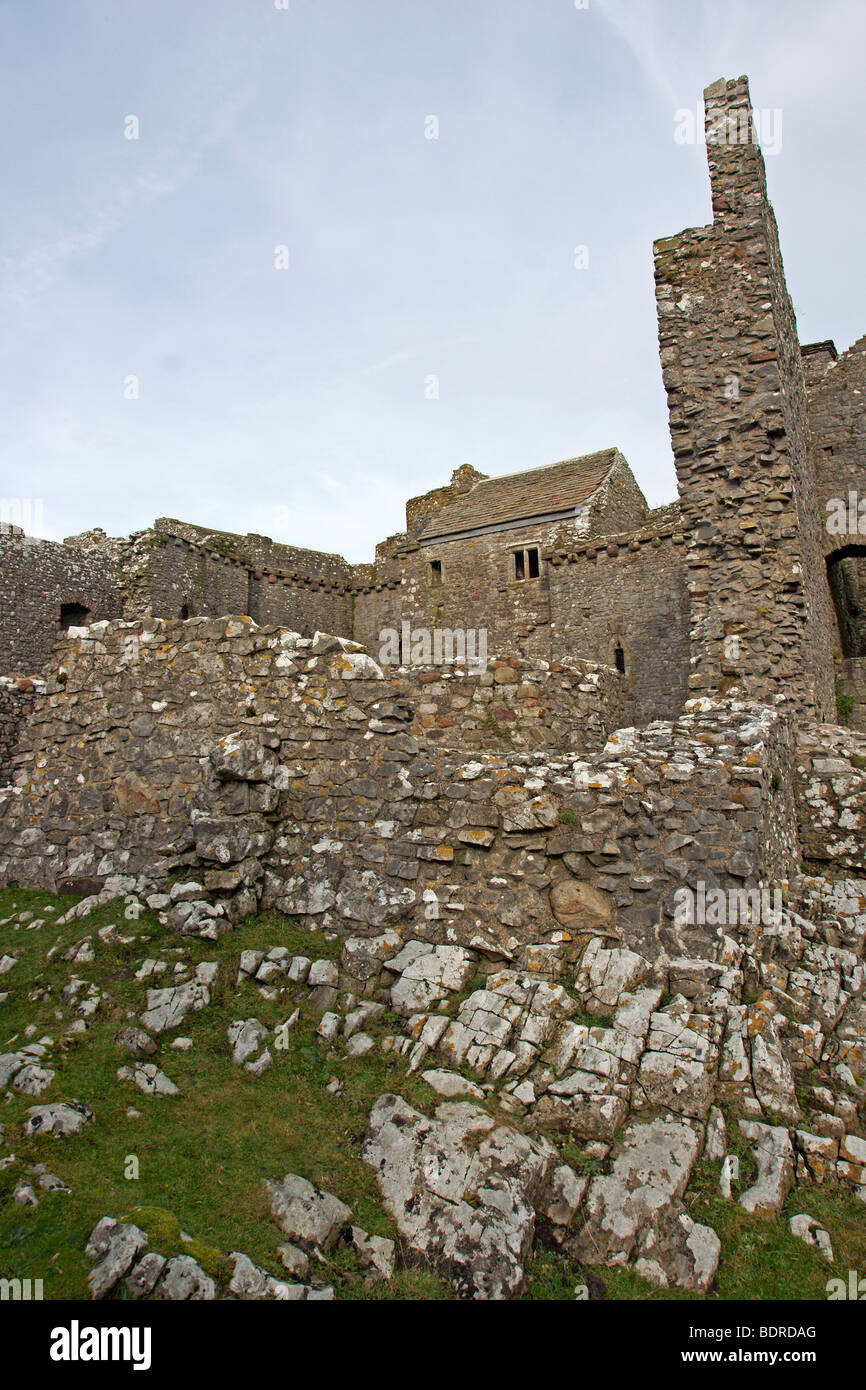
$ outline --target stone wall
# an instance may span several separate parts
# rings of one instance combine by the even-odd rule
[[[16,539],[21,552],[3,573],[9,592],[7,662],[17,650],[29,658],[14,669],[45,669],[58,631],[56,616],[45,619],[31,642],[29,624],[34,613],[60,614],[43,561],[59,562],[63,574],[112,576],[110,600],[92,583],[82,581],[62,594],[89,604],[95,618],[123,616],[128,620],[246,614],[261,626],[283,626],[311,637],[316,631],[338,632],[362,644],[375,656],[386,632],[407,622],[415,629],[484,632],[489,653],[514,653],[532,660],[613,664],[617,647],[623,646],[629,703],[622,716],[628,723],[678,715],[687,696],[688,614],[682,534],[676,505],[647,514],[636,489],[615,471],[589,509],[589,521],[542,525],[423,547],[403,534],[381,548],[374,566],[349,566],[341,558],[280,545],[264,537],[227,535],[165,518],[127,541],[107,541],[77,547]],[[517,579],[513,570],[516,547],[535,546],[541,558],[538,578]],[[632,520],[641,511],[645,526],[601,538],[600,525]],[[435,584],[431,566],[434,560],[442,567]],[[33,564],[20,565],[33,546]]]
[[[866,409],[866,338],[862,338],[836,360],[829,354],[809,353],[804,360],[811,366],[808,400],[816,490],[829,575],[837,618],[836,651],[848,658],[866,658]]]
[[[218,616],[227,612],[246,613],[249,603],[249,573],[245,564],[184,536],[156,528],[133,537],[125,576],[124,616],[129,619],[159,616],[178,619],[182,616]]]
[[[578,653],[590,660],[613,664],[619,647],[625,667],[625,689],[629,722],[644,724],[654,719],[678,718],[688,697],[689,612],[683,540],[676,504],[650,514],[649,524],[638,531],[575,547],[560,546],[549,553],[548,564],[553,658],[565,660]]]
[[[304,639],[240,619],[100,625],[62,646],[62,666],[37,704],[16,758],[16,789],[0,797],[0,851],[5,882],[98,889],[112,876],[147,890],[176,930],[211,932],[265,904],[327,928],[373,934],[398,921],[421,940],[454,941],[507,959],[521,943],[591,930],[624,942],[648,955],[711,953],[719,946],[714,931],[674,927],[673,892],[680,885],[745,886],[788,877],[797,859],[787,722],[768,708],[698,702],[679,721],[613,733],[603,750],[578,754],[559,747],[558,715],[533,729],[553,745],[541,751],[455,749],[483,730],[471,705],[454,704],[464,679],[418,681],[413,673],[387,680],[368,655],[335,638]],[[597,712],[613,673],[536,671],[493,667],[493,699],[525,706],[550,684],[565,714],[580,695]],[[452,725],[419,708],[450,699]]]
[[[349,788],[332,785],[324,798],[313,780],[319,771],[301,757],[293,768],[294,820],[302,833],[277,839],[265,883],[265,901],[314,923],[373,932],[393,923],[422,940],[452,942],[509,960],[526,941],[568,941],[587,932],[626,945],[653,961],[661,954],[710,956],[718,947],[714,930],[674,926],[675,890],[683,884],[734,887],[787,877],[795,862],[795,831],[786,724],[768,711],[742,707],[733,711],[706,706],[679,721],[615,735],[603,751],[590,756],[526,754],[468,756],[450,751],[391,764],[390,792],[379,801],[381,817],[358,828]]]
[[[259,628],[247,618],[212,619],[101,623],[58,645],[59,664],[24,733],[16,760],[16,792],[6,797],[2,836],[17,864],[10,872],[31,883],[106,877],[109,873],[153,871],[158,878],[198,859],[192,822],[223,784],[207,762],[221,739],[260,740],[264,749],[303,742],[313,759],[328,759],[331,745],[340,751],[333,778],[349,786],[364,776],[352,768],[397,747],[414,756],[424,746],[458,745],[464,748],[601,747],[612,728],[623,721],[619,673],[583,662],[569,666],[493,661],[488,671],[472,674],[458,667],[385,672],[356,644],[324,635],[308,640],[283,629]],[[228,799],[231,817],[246,817],[235,828],[245,845],[261,831],[257,813],[275,814],[279,797],[269,789],[252,794],[237,786]]]
[[[836,664],[838,688],[840,692],[848,696],[852,704],[851,710],[844,722],[854,730],[866,731],[866,657],[838,659]]]
[[[406,586],[401,580],[394,567],[390,565],[388,575],[358,590],[353,593],[351,633],[355,641],[366,647],[375,658],[383,641],[379,635],[386,630],[400,630],[403,618],[403,597]],[[508,644],[509,651],[516,645],[513,638]],[[380,561],[375,568],[380,572],[383,567]]]
[[[198,616],[217,617],[231,613],[248,615],[261,624],[281,624],[309,634],[322,628],[350,633],[352,624],[351,571],[342,558],[280,545],[263,536],[235,536],[163,518],[157,521],[153,529],[136,537],[128,569],[129,577],[124,615],[130,619],[151,615],[165,617]]]
[[[548,663],[515,656],[490,660],[488,669],[474,674],[459,667],[398,668],[392,673],[401,684],[401,699],[409,699],[413,710],[409,733],[429,743],[467,751],[544,748],[559,751],[593,751],[603,747],[610,732],[626,723],[628,704],[623,681],[616,670],[590,662]]]
[[[491,651],[516,648],[531,658],[547,658],[550,654],[550,603],[549,578],[543,567],[538,578],[516,579],[514,572],[514,550],[527,547],[545,548],[557,532],[553,526],[528,526],[523,529],[422,546],[413,543],[397,555],[402,581],[399,593],[401,617],[420,629],[486,629],[488,647]],[[431,567],[435,561],[441,568],[441,583],[434,583]],[[368,629],[362,633],[368,643],[374,634]]]
[[[125,597],[124,617],[130,620],[151,616],[171,618],[235,614],[249,616],[261,626],[284,626],[311,637],[316,631],[338,632],[360,641],[372,650],[379,645],[379,631],[400,621],[402,592],[400,568],[391,560],[372,565],[349,565],[341,556],[285,545],[264,536],[215,532],[170,518],[159,518],[152,529],[133,537],[124,564]]]
[[[691,689],[695,694],[737,690],[764,701],[782,693],[799,709],[822,718],[835,718],[832,661],[836,625],[827,584],[810,457],[805,382],[793,312],[784,279],[775,220],[767,196],[763,158],[757,143],[719,138],[717,122],[730,121],[751,136],[748,84],[743,80],[712,85],[705,94],[714,223],[655,244],[660,347],[686,539],[691,618]]]
[[[857,491],[859,501],[866,498],[866,366],[866,335],[834,361],[829,355],[816,359],[822,363],[818,369],[815,356],[805,359],[812,362],[811,380],[808,386],[808,415],[811,432],[817,504],[824,515],[830,498],[848,499],[849,490]],[[832,535],[824,528],[824,543],[828,552],[844,545],[846,538]],[[866,514],[859,540],[866,546]],[[857,540],[857,535],[846,539]]]
[[[120,580],[114,553],[97,548],[81,549],[35,538],[5,528],[0,531],[0,674],[27,675],[43,671],[51,659],[53,646],[60,630],[61,606],[66,604],[80,605],[98,619],[118,618],[122,611]]]
[[[829,725],[806,724],[797,730],[796,788],[800,837],[804,858],[818,867],[820,873],[827,876],[866,873],[866,733]]]
[[[43,683],[38,680],[23,678],[14,679],[0,676],[0,787],[6,787],[12,779],[13,757],[25,722],[31,714],[37,690],[41,690]]]

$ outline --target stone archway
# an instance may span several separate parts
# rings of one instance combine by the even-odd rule
[[[866,544],[851,543],[834,551],[826,557],[828,582],[836,613],[841,647],[843,657],[866,657]]]

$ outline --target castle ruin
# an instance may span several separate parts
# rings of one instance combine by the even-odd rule
[[[339,633],[377,651],[383,628],[486,628],[490,651],[560,662],[576,657],[624,668],[630,718],[636,723],[677,716],[688,696],[739,694],[764,701],[783,695],[791,707],[823,720],[836,719],[835,681],[853,702],[855,721],[863,719],[866,565],[866,479],[862,398],[866,377],[866,339],[839,356],[831,342],[799,346],[759,144],[712,140],[722,118],[741,133],[750,111],[748,87],[744,79],[714,84],[705,94],[713,223],[657,242],[655,250],[660,352],[678,480],[679,500],[651,511],[623,456],[615,448],[507,477],[485,478],[466,465],[455,470],[449,484],[406,503],[406,531],[380,543],[373,564],[348,564],[342,557],[283,545],[263,536],[236,536],[164,518],[127,540],[110,540],[97,531],[56,544],[6,530],[0,539],[0,670],[30,677],[51,665],[55,640],[66,628],[101,619],[248,615],[258,624]],[[831,502],[854,494],[853,525],[831,530]]]
[[[777,1125],[803,1118],[793,1079],[830,1057],[856,1081],[864,1058],[862,907],[834,897],[836,882],[866,877],[866,515],[859,527],[856,497],[866,497],[866,337],[839,356],[832,342],[799,345],[759,146],[718,132],[752,130],[748,86],[744,78],[714,83],[705,93],[713,223],[656,242],[655,271],[661,361],[678,482],[679,499],[652,511],[618,448],[492,479],[463,465],[447,484],[406,503],[406,531],[382,541],[371,564],[163,518],[127,540],[92,532],[55,545],[6,528],[0,539],[0,696],[0,873],[7,883],[91,896],[138,895],[177,935],[214,937],[264,908],[345,937],[344,988],[373,999],[386,971],[459,959],[459,983],[410,991],[403,1051],[439,1052],[505,1088],[522,1113],[610,1145],[628,1121],[633,1135],[661,1109],[688,1144],[720,1096]],[[538,1063],[551,1017],[534,1033],[490,1022],[493,997],[532,973],[553,980],[566,962],[576,966],[588,1009],[604,1015],[652,994],[644,1020],[601,1029],[566,1087]],[[783,981],[759,917],[718,926],[677,913],[680,890],[745,894],[781,884],[787,911],[836,912],[830,946],[800,917]],[[380,661],[381,633],[483,628],[492,658],[483,671],[412,661],[391,670]],[[714,1277],[719,1241],[677,1214],[678,1232],[644,1264],[647,1276],[705,1292]],[[484,1007],[448,1021],[436,1001],[465,984],[482,963],[489,974]],[[663,987],[698,1041],[687,1057],[665,1041]],[[582,1243],[624,1262],[591,1194]],[[773,1023],[742,1000],[745,977],[768,985]],[[866,1166],[841,1157],[837,1171],[866,1196]],[[837,972],[833,1007],[820,998],[819,972]],[[628,1050],[597,1057],[633,1029]],[[848,525],[830,526],[843,498]]]

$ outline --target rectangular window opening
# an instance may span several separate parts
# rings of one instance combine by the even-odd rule
[[[430,562],[430,583],[431,587],[441,587],[442,583],[442,562],[439,560],[434,560]]]
[[[540,553],[538,548],[533,547],[513,551],[514,563],[514,580],[522,581],[540,578]]]

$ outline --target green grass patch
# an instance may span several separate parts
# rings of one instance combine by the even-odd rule
[[[239,1249],[277,1276],[284,1275],[276,1250],[286,1238],[271,1218],[264,1182],[293,1171],[340,1197],[353,1209],[353,1220],[372,1234],[396,1237],[395,1226],[382,1207],[374,1175],[360,1156],[370,1110],[381,1093],[396,1091],[417,1107],[429,1110],[438,1099],[425,1083],[407,1072],[406,1059],[374,1051],[362,1058],[346,1058],[342,1040],[326,1047],[316,1037],[317,1016],[308,1008],[306,987],[286,984],[274,1000],[263,999],[252,983],[235,984],[240,951],[280,945],[314,958],[339,956],[339,946],[275,913],[249,920],[217,941],[176,939],[148,912],[135,922],[124,922],[121,903],[114,903],[61,927],[47,919],[32,931],[14,921],[0,927],[0,952],[20,954],[19,963],[2,980],[10,996],[0,1007],[0,1051],[11,1051],[46,1034],[58,1040],[75,1016],[76,1001],[64,1004],[60,992],[72,975],[97,985],[104,997],[85,1034],[56,1043],[46,1061],[57,1073],[49,1089],[39,1098],[17,1095],[1,1111],[8,1144],[20,1161],[0,1173],[0,1191],[9,1193],[31,1163],[44,1162],[70,1185],[71,1193],[40,1193],[38,1208],[22,1208],[5,1201],[0,1209],[0,1277],[44,1278],[46,1298],[86,1298],[90,1262],[83,1253],[87,1238],[100,1217],[144,1212],[161,1253],[192,1253],[215,1275],[225,1252]],[[147,989],[171,985],[178,960],[191,967],[208,959],[221,963],[210,1007],[187,1015],[178,1031],[157,1035],[158,1051],[151,1059],[181,1088],[178,1097],[145,1097],[132,1082],[117,1080],[116,1071],[133,1060],[114,1040],[120,1025],[133,1023],[146,1006]],[[302,1014],[283,1051],[270,1046],[275,1064],[257,1079],[232,1063],[226,1031],[233,1019],[255,1017],[272,1030],[300,1005]],[[90,1104],[96,1120],[73,1138],[23,1137],[20,1126],[30,1105],[74,1098]],[[0,920],[19,910],[32,910],[37,921],[48,905],[66,911],[75,900],[9,889],[0,893]],[[450,1297],[449,1287],[433,1276],[401,1271],[390,1296]],[[334,1284],[339,1295],[378,1297],[338,1262],[312,1271]],[[85,964],[61,960],[64,951],[86,936],[92,938],[96,959]],[[133,977],[147,956],[168,961],[166,972],[142,982]],[[102,943],[96,932],[112,922],[131,943]],[[187,1053],[170,1047],[177,1034],[194,1039]],[[126,1178],[130,1157],[138,1160],[138,1179]],[[338,1096],[325,1089],[334,1078],[344,1084]],[[193,1244],[178,1241],[181,1228],[193,1237]]]

